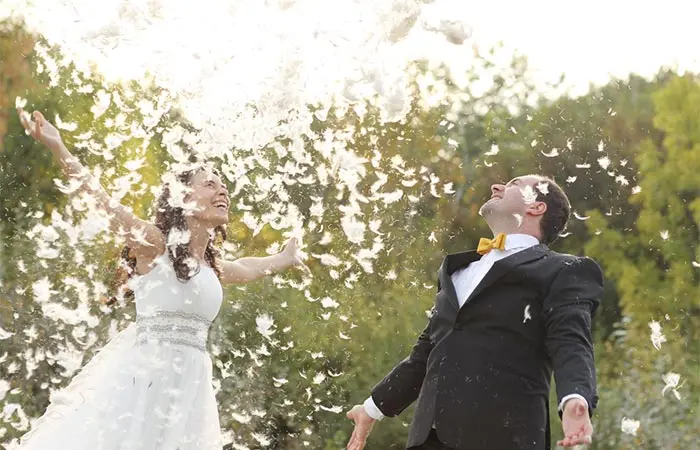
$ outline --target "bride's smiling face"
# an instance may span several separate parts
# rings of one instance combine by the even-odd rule
[[[209,169],[201,170],[194,174],[190,182],[191,192],[187,195],[186,200],[193,203],[195,207],[192,216],[199,221],[203,222],[207,226],[215,227],[227,224],[230,201],[226,185],[222,181],[219,177]]]

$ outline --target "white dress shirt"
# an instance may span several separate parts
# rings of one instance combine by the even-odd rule
[[[477,286],[492,267],[496,261],[536,245],[539,243],[538,239],[530,235],[522,234],[509,234],[506,237],[504,250],[494,249],[482,257],[478,260],[473,262],[466,267],[456,271],[450,276],[455,289],[460,308],[461,308]],[[376,420],[382,420],[384,417],[371,396],[364,403],[364,407],[368,415]],[[585,398],[578,394],[569,394],[562,398],[558,409],[563,410],[564,404],[570,399],[575,398],[579,398],[585,401]]]

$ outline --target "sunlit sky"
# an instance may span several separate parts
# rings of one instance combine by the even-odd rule
[[[575,93],[583,93],[590,82],[602,84],[612,76],[626,76],[630,71],[650,76],[664,64],[683,70],[700,71],[700,29],[695,22],[700,15],[700,2],[689,0],[653,0],[638,2],[627,0],[591,0],[584,2],[565,2],[550,0],[503,0],[495,2],[471,0],[435,0],[416,3],[424,8],[423,17],[458,19],[472,26],[472,38],[465,43],[487,44],[503,41],[508,48],[515,49],[528,56],[532,67],[543,79],[554,80],[563,72]],[[38,7],[33,12],[50,9],[53,20],[62,16],[56,12],[62,9],[67,20],[74,10],[82,10],[82,17],[105,17],[104,13],[110,10],[105,4],[158,4],[162,1],[87,2],[81,1],[62,2],[68,7],[46,0],[37,0],[28,4]],[[336,5],[332,9],[317,6],[329,3],[306,0],[269,0],[252,2],[250,8],[241,8],[246,16],[256,9],[253,4],[305,5],[301,9],[308,13],[323,16],[344,2],[332,2]],[[222,2],[209,0],[197,3],[198,11],[193,11],[190,19],[205,22],[210,30],[221,24],[221,10],[216,10]],[[422,34],[413,33],[413,42],[423,39],[430,52],[438,58],[445,55],[449,59],[459,59],[467,49],[441,43]],[[15,0],[2,0],[6,8],[14,8],[19,11],[26,10],[26,2]],[[214,47],[218,44],[211,40],[202,41],[202,45]],[[65,23],[56,27],[70,33],[70,28]],[[275,18],[271,17],[271,27],[276,27]],[[341,9],[337,14],[352,14]],[[251,35],[251,45],[257,40]],[[246,2],[234,1],[238,6]],[[265,26],[262,20],[258,26]]]
[[[556,78],[562,71],[578,93],[588,86],[589,81],[599,84],[607,81],[611,76],[625,76],[630,72],[646,75],[654,74],[661,65],[669,65],[684,70],[700,71],[700,28],[697,23],[700,12],[700,2],[693,0],[648,0],[642,1],[620,0],[557,1],[553,0],[511,0],[489,1],[465,0],[446,0],[433,5],[453,9],[473,25],[474,39],[489,42],[501,41],[527,55],[533,67],[549,78]]]

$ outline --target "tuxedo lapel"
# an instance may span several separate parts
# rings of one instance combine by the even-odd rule
[[[468,252],[463,252],[447,255],[440,268],[438,278],[441,286],[447,295],[450,302],[455,308],[457,310],[459,310],[459,303],[454,285],[452,281],[451,275],[456,271],[467,266],[473,262],[478,260],[482,257],[475,251],[466,251]]]
[[[491,268],[484,277],[467,299],[464,304],[468,304],[471,300],[477,296],[486,288],[491,285],[513,268],[517,266],[543,257],[548,247],[543,244],[539,244],[499,260],[495,262]]]

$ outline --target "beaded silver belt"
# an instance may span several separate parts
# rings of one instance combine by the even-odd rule
[[[207,337],[211,321],[195,314],[176,311],[159,311],[154,314],[145,316],[137,316],[136,322],[137,344],[144,344],[151,343],[189,346],[204,352],[206,348]]]

